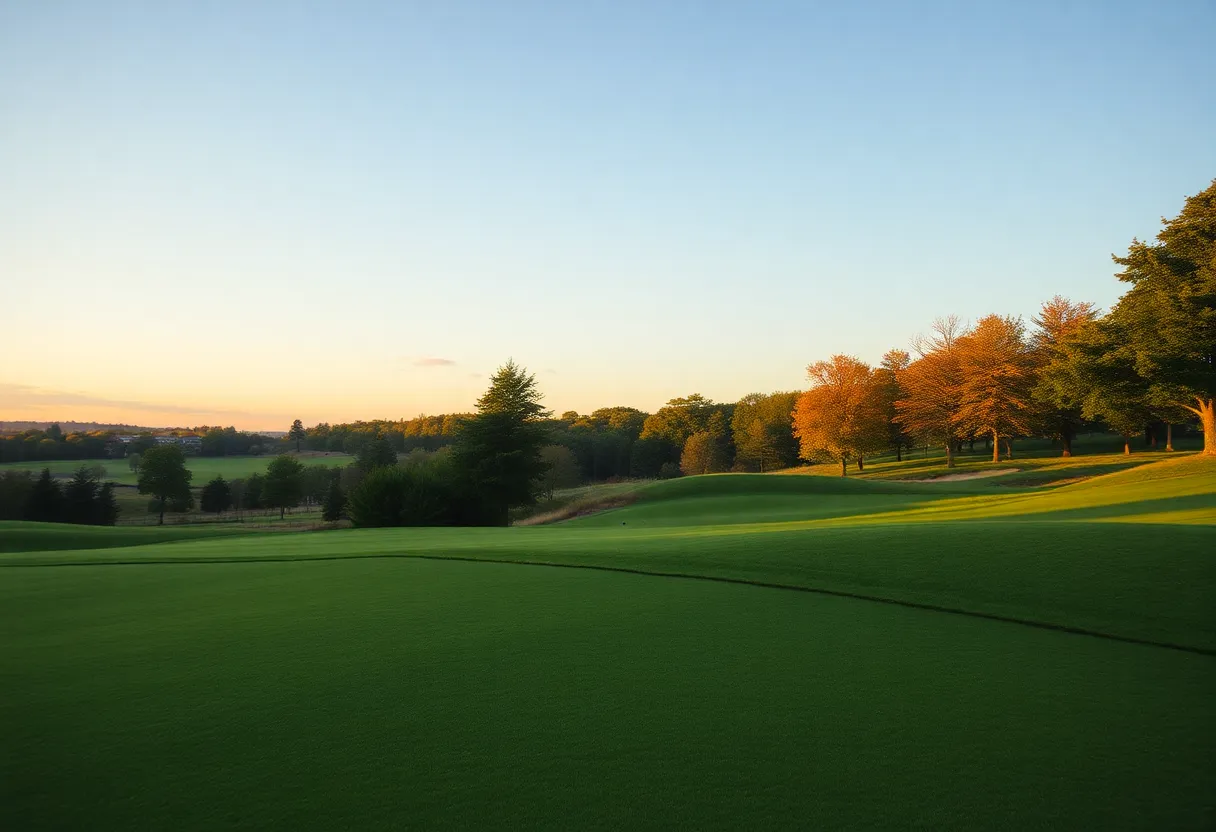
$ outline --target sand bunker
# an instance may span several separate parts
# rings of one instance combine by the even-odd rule
[[[1013,468],[1000,469],[951,474],[923,479],[908,480],[906,481],[927,483],[942,482],[951,482],[969,480],[1003,475],[1012,473],[1016,473],[1021,469]]]

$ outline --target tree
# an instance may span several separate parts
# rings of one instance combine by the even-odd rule
[[[903,375],[912,360],[905,350],[893,349],[884,354],[880,366],[874,370],[879,392],[884,421],[888,424],[888,443],[896,450],[897,461],[902,461],[902,449],[911,446],[911,436],[902,424],[896,420],[896,402],[905,397],[905,392],[902,382]]]
[[[365,472],[369,472],[379,467],[389,467],[395,465],[397,461],[397,455],[390,442],[380,434],[360,446],[356,455],[356,465]]]
[[[720,406],[697,392],[687,397],[673,398],[662,408],[644,420],[640,438],[664,438],[680,449],[689,436],[707,429],[709,420],[714,413],[720,411]]]
[[[301,442],[308,436],[300,418],[293,421],[293,422],[287,434],[287,438],[296,442],[296,452],[300,453]]]
[[[63,512],[63,494],[59,483],[53,478],[49,469],[44,467],[39,477],[32,485],[26,502],[25,519],[40,522],[60,522]]]
[[[1013,435],[1025,435],[1031,432],[1030,391],[1033,383],[1031,354],[1025,342],[1023,325],[1019,319],[990,315],[982,318],[971,332],[960,338],[957,345],[959,365],[958,408],[952,419],[961,430],[972,435],[991,434],[993,445],[993,462],[999,461],[1001,437],[1008,442]]]
[[[555,490],[575,487],[581,483],[581,474],[576,457],[570,449],[562,445],[546,445],[541,450],[541,459],[548,467],[542,478],[542,489],[547,496],[551,497]]]
[[[100,486],[99,480],[87,466],[81,466],[63,491],[63,520],[69,523],[95,525],[98,513],[97,499]]]
[[[692,434],[685,442],[680,461],[680,471],[686,475],[720,473],[729,469],[730,461],[722,435],[707,430]]]
[[[1137,372],[1130,339],[1119,319],[1110,316],[1084,327],[1065,345],[1067,360],[1061,372],[1066,371],[1079,394],[1083,418],[1100,419],[1123,437],[1125,454],[1131,454],[1130,437],[1138,433],[1153,418],[1149,403],[1150,382]]]
[[[851,356],[835,355],[828,361],[821,361],[808,366],[808,377],[813,387],[798,398],[794,416],[794,431],[799,440],[802,456],[809,460],[826,455],[841,462],[841,476],[847,476],[847,461],[881,449],[887,442],[887,431],[882,412],[878,385],[870,366]]]
[[[547,431],[542,421],[550,415],[541,404],[541,396],[534,375],[508,360],[493,376],[490,387],[478,402],[478,413],[462,425],[451,460],[464,483],[464,491],[473,502],[467,507],[472,514],[471,522],[507,526],[511,507],[533,504],[541,488],[541,479],[548,467],[541,455],[541,448],[548,443]]]
[[[1216,179],[1205,190],[1186,200],[1180,215],[1166,222],[1154,245],[1133,240],[1126,256],[1113,258],[1123,269],[1118,279],[1133,285],[1108,316],[1126,336],[1134,371],[1149,384],[1146,399],[1158,411],[1163,408],[1182,408],[1198,417],[1204,430],[1204,455],[1216,456],[1216,246]]]
[[[342,518],[346,502],[346,496],[341,487],[340,480],[335,476],[331,481],[323,506],[323,519],[328,522],[336,522]]]
[[[1082,411],[1083,391],[1079,388],[1068,351],[1069,344],[1098,317],[1093,305],[1087,302],[1074,302],[1057,294],[1051,300],[1044,303],[1038,316],[1032,319],[1037,328],[1031,337],[1032,359],[1037,369],[1036,380],[1031,392],[1036,421],[1044,433],[1060,440],[1063,447],[1062,457],[1072,456],[1072,440],[1085,421]]]
[[[138,493],[152,495],[157,502],[159,514],[159,524],[163,525],[165,508],[170,503],[180,503],[192,500],[190,485],[192,474],[186,467],[184,455],[178,445],[165,445],[152,448],[143,454],[140,463],[138,479]]]
[[[964,332],[957,318],[951,316],[934,321],[932,336],[915,339],[914,345],[920,356],[909,364],[902,375],[901,389],[905,397],[895,402],[896,420],[910,433],[923,441],[944,443],[948,467],[954,467],[954,453],[958,437],[957,413],[960,406],[959,389],[962,382],[956,344]]]
[[[127,456],[129,468],[132,472],[138,471],[141,460],[141,454],[137,453],[131,453]]]
[[[777,392],[768,395],[757,393],[746,395],[736,403],[731,420],[731,429],[736,450],[735,459],[736,469],[766,471],[792,466],[798,460],[798,443],[794,436],[792,415],[798,396],[797,392]]]
[[[337,477],[337,471],[325,465],[318,464],[305,467],[302,474],[302,493],[307,503],[319,505],[323,503],[329,491],[331,482]]]
[[[299,504],[303,493],[303,465],[295,458],[285,454],[276,457],[268,465],[261,496],[263,504],[271,508],[280,507],[280,519],[285,518],[285,509],[289,507],[293,508]]]
[[[96,503],[96,511],[94,522],[98,525],[111,526],[115,524],[120,511],[115,495],[113,482],[104,482],[98,492]]]
[[[221,475],[217,475],[214,479],[205,485],[201,492],[200,506],[203,512],[212,512],[218,514],[230,508],[232,504],[232,495],[230,486]]]
[[[671,441],[661,437],[641,437],[632,445],[630,453],[629,470],[631,476],[641,478],[654,478],[659,476],[662,466],[666,464],[677,464],[673,461],[678,458],[679,451]]]
[[[27,506],[34,483],[29,471],[23,470],[0,471],[0,520],[18,520],[27,519]]]

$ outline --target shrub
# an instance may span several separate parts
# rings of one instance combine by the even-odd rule
[[[380,467],[368,472],[361,482],[350,494],[347,507],[351,522],[358,527],[418,526],[438,526],[455,525],[460,522],[463,503],[453,467],[440,461],[406,467]]]
[[[658,471],[658,479],[671,479],[679,477],[682,473],[679,465],[673,462],[667,462],[662,464]]]

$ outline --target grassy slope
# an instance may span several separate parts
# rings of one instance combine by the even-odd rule
[[[531,560],[766,580],[1007,614],[1205,649],[1216,648],[1215,467],[1182,461],[1055,489],[839,482],[813,477],[710,477],[648,486],[632,507],[555,526],[501,530],[390,530],[201,540],[109,550],[8,554],[0,571],[0,678],[12,695],[0,698],[0,730],[17,753],[0,758],[0,827],[322,827],[507,825],[552,827],[705,826],[1210,828],[1216,821],[1211,700],[1216,691],[1216,658],[935,612],[761,588],[598,572],[398,558],[402,554]],[[130,562],[115,568],[17,566]]]
[[[67,550],[108,549],[223,536],[229,537],[250,532],[239,527],[217,527],[199,526],[103,527],[50,523],[40,523],[17,521],[0,521],[0,553],[22,553]]]

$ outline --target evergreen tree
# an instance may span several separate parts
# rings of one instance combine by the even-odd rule
[[[323,509],[323,519],[328,522],[335,522],[341,519],[345,508],[346,498],[339,480],[336,476],[332,480],[325,498]]]
[[[64,490],[63,511],[63,520],[68,523],[81,524],[96,524],[98,512],[97,500],[100,484],[92,472],[85,466],[80,466]]]
[[[98,525],[111,526],[115,525],[120,509],[117,503],[113,482],[104,482],[99,489],[96,501],[97,508],[94,517],[94,522]]]
[[[540,451],[548,442],[547,432],[542,420],[550,415],[543,407],[534,375],[510,361],[496,372],[487,391],[478,402],[478,413],[464,424],[453,452],[452,461],[470,499],[468,522],[492,525],[507,525],[510,507],[534,504],[542,488],[541,480],[547,468]]]
[[[33,484],[26,502],[25,519],[40,522],[61,522],[63,513],[63,494],[59,483],[53,479],[49,468],[44,468],[39,477]]]
[[[230,486],[221,475],[217,475],[214,479],[206,484],[202,490],[200,504],[202,511],[219,514],[232,506],[232,498]]]
[[[306,438],[307,434],[300,418],[293,421],[286,438],[295,441],[297,454],[301,448],[301,442]]]

